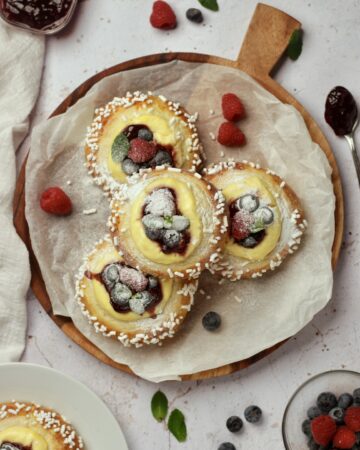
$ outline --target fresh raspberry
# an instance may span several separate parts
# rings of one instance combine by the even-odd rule
[[[240,129],[237,128],[233,123],[229,122],[223,122],[220,126],[217,139],[220,144],[230,147],[241,146],[245,144],[246,140],[245,136]]]
[[[40,205],[43,210],[48,213],[61,216],[65,216],[71,214],[72,210],[72,204],[71,200],[65,192],[61,188],[57,187],[50,187],[44,191],[41,195],[40,201]]]
[[[153,7],[152,13],[150,17],[150,22],[153,27],[166,30],[175,28],[177,25],[176,16],[173,10],[167,2],[160,0],[154,2]]]
[[[141,291],[145,290],[148,284],[148,280],[143,273],[133,268],[124,266],[119,270],[120,281],[131,289],[137,292],[141,292]]]
[[[346,410],[344,420],[345,423],[348,427],[349,428],[355,432],[359,432],[360,430],[360,407],[351,407]]]
[[[317,444],[321,445],[326,447],[331,441],[335,434],[337,429],[335,421],[329,416],[321,415],[312,420],[311,425],[312,436]]]
[[[245,109],[240,99],[235,94],[231,93],[223,94],[222,101],[222,109],[224,117],[226,120],[234,122],[239,120],[245,117],[246,113],[245,114]]]
[[[244,239],[249,236],[251,232],[250,230],[251,226],[254,221],[253,216],[248,213],[242,211],[238,211],[232,218],[231,228],[231,232],[232,236],[235,240],[240,241]]]
[[[345,426],[340,426],[337,430],[335,435],[333,439],[333,446],[337,448],[338,449],[352,449],[356,441],[356,436],[354,432]]]
[[[150,160],[155,156],[156,150],[156,146],[152,143],[140,138],[136,138],[130,141],[130,149],[128,153],[128,157],[135,163],[142,163],[146,162]]]

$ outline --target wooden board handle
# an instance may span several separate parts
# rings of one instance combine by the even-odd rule
[[[294,30],[299,29],[302,25],[297,20],[280,10],[264,4],[259,3],[256,8],[236,62],[236,66],[257,78],[265,75],[269,75],[282,56],[288,45],[290,37]]]

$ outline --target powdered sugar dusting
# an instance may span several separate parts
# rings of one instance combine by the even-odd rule
[[[145,211],[146,214],[152,214],[160,216],[173,216],[176,210],[174,198],[170,190],[165,188],[163,189],[156,189],[146,198],[145,203],[146,204]]]

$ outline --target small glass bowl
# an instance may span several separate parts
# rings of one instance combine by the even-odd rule
[[[76,8],[78,0],[72,0],[71,5],[65,16],[49,25],[45,28],[41,29],[34,28],[22,22],[15,21],[8,18],[3,10],[3,4],[4,0],[0,0],[0,16],[3,20],[9,24],[19,28],[24,29],[36,34],[51,35],[56,33],[64,29],[68,24],[72,18]]]
[[[307,412],[308,408],[315,405],[318,395],[323,392],[332,392],[337,396],[347,392],[351,394],[354,390],[360,387],[360,373],[352,371],[342,370],[334,370],[319,374],[311,378],[301,385],[295,392],[289,401],[285,410],[282,423],[282,434],[285,447],[286,450],[303,450],[307,448],[307,439],[301,428],[303,422],[307,417]]]

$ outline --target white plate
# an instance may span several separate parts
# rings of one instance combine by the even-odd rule
[[[88,388],[74,379],[55,370],[32,364],[16,363],[0,364],[0,402],[12,400],[26,401],[38,403],[56,410],[69,420],[83,438],[87,450],[97,450],[101,449],[112,450],[128,450],[124,436],[117,422],[109,410],[101,400]]]

